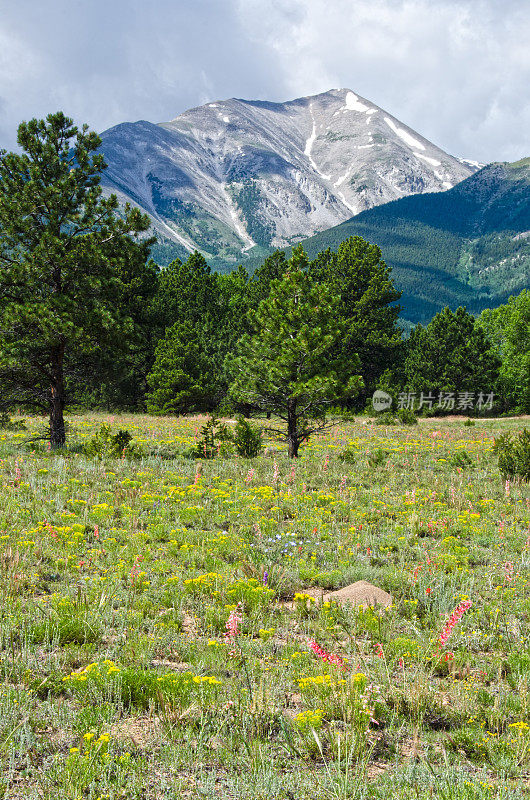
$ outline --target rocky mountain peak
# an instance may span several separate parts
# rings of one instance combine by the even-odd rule
[[[103,133],[103,151],[109,165],[105,178],[107,188],[147,210],[165,245],[176,253],[199,249],[212,259],[235,262],[255,247],[285,246],[335,225],[371,207],[411,194],[447,190],[471,174],[477,168],[448,154],[374,104],[345,87],[281,103],[232,98],[191,108],[169,122],[156,125],[144,121],[119,125]]]

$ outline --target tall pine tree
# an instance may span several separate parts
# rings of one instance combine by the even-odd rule
[[[402,334],[397,322],[401,310],[397,302],[402,294],[394,288],[389,268],[382,259],[381,249],[357,236],[344,240],[335,253],[329,249],[320,253],[310,266],[310,274],[316,280],[327,285],[340,300],[338,312],[345,325],[345,334],[339,345],[342,354],[358,354],[361,364],[361,372],[365,387],[359,398],[364,398],[373,392],[382,373],[394,363],[402,344]]]
[[[234,377],[230,390],[232,397],[239,402],[252,404],[265,411],[273,413],[286,423],[286,429],[273,429],[287,439],[289,457],[297,458],[300,446],[313,432],[326,429],[325,411],[331,404],[355,394],[363,383],[358,375],[359,361],[355,354],[342,352],[338,346],[344,334],[344,325],[338,318],[338,301],[329,286],[314,284],[307,272],[307,257],[300,246],[295,248],[288,265],[288,270],[282,279],[272,281],[270,294],[260,304],[257,310],[249,314],[252,334],[244,336],[239,344],[237,356],[228,359],[229,368]]]
[[[150,221],[136,209],[126,206],[119,214],[116,196],[103,197],[100,182],[105,163],[98,151],[102,140],[85,126],[80,131],[61,111],[41,120],[34,119],[18,126],[19,153],[0,152],[0,367],[0,383],[4,404],[33,406],[49,414],[51,446],[59,447],[65,444],[64,408],[67,401],[67,380],[70,391],[84,379],[77,369],[80,353],[90,354],[103,347],[114,349],[125,343],[131,326],[118,306],[122,285],[118,268],[128,261],[145,263],[151,242],[137,242],[132,236],[147,230]]]

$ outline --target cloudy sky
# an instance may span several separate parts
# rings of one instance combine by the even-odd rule
[[[14,147],[17,122],[59,109],[100,131],[124,120],[167,121],[190,107],[226,97],[280,101],[342,87],[350,88],[388,111],[450,153],[482,161],[513,160],[530,155],[530,0],[237,0],[42,0],[0,0],[0,147]]]

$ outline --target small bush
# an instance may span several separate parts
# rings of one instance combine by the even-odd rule
[[[131,444],[133,438],[129,431],[121,428],[116,434],[112,434],[110,426],[106,425],[102,425],[100,429],[83,447],[83,451],[88,457],[95,458],[119,458],[125,455],[131,456],[135,456],[139,454],[137,448]]]
[[[241,416],[238,419],[233,440],[236,451],[238,455],[247,458],[252,458],[258,456],[263,447],[262,436],[262,430]]]
[[[385,411],[375,416],[374,423],[380,425],[397,425],[401,424],[408,425],[417,425],[418,423],[416,416],[412,410],[405,408],[400,408],[395,413],[391,411]]]
[[[461,450],[452,455],[450,462],[453,467],[465,468],[471,466],[473,462],[467,451]]]
[[[498,456],[498,463],[499,469],[503,478],[513,478],[518,477],[525,481],[530,481],[530,431],[525,428],[518,435],[506,434],[495,440],[494,447],[494,451]]]
[[[192,457],[211,459],[218,455],[227,455],[228,443],[232,440],[233,436],[232,432],[226,424],[221,422],[213,413],[201,429],[199,438],[196,445],[191,453]]]
[[[400,408],[396,413],[396,417],[401,424],[410,425],[417,425],[418,421],[416,416],[412,410],[407,408]]]
[[[381,425],[396,425],[396,420],[395,415],[390,411],[384,411],[384,412],[377,414],[374,420],[374,424]]]
[[[339,406],[335,406],[328,409],[327,415],[331,418],[335,418],[344,421],[355,422],[356,416],[355,412],[347,409],[342,408]]]
[[[4,411],[0,413],[0,429],[4,430],[13,431],[17,431],[26,430],[26,425],[24,419],[18,420],[12,420],[7,412]]]
[[[369,464],[371,467],[375,467],[382,466],[386,461],[389,455],[389,452],[380,448],[376,448],[370,455],[368,459]]]

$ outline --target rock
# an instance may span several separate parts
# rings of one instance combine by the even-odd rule
[[[336,602],[341,605],[350,604],[354,606],[369,607],[367,606],[386,608],[392,604],[392,596],[380,588],[365,581],[361,580],[344,587],[340,589],[323,595],[323,602]]]

